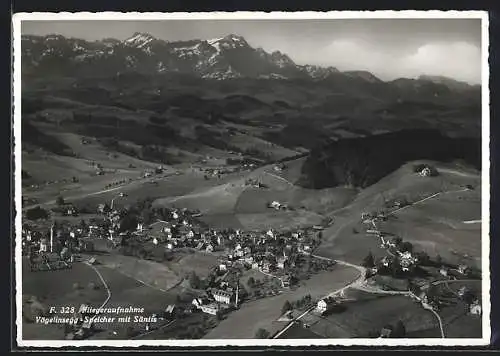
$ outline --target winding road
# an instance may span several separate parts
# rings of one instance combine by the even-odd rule
[[[84,264],[85,264],[94,270],[100,279],[104,286],[107,292],[107,297],[103,303],[99,308],[99,309],[104,307],[107,304],[111,297],[111,292],[105,280],[97,268],[96,268],[88,262],[84,262]]]
[[[344,261],[334,260],[329,258],[308,253],[304,252],[312,257],[324,260],[333,261],[340,265],[341,265],[357,269],[360,273],[355,279],[347,284],[343,287],[335,290],[331,292],[327,295],[320,299],[331,297],[336,295],[341,294],[348,288],[357,288],[361,286],[364,282],[366,278],[366,270],[364,267],[357,265]],[[296,323],[298,321],[315,309],[315,306],[312,307],[303,312],[302,314],[290,321],[288,325],[283,329],[272,337],[273,339],[277,339]]]

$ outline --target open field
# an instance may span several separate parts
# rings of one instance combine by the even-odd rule
[[[31,272],[27,263],[27,261],[23,261],[23,294],[35,296],[44,303],[51,306],[65,306],[72,305],[76,307],[83,303],[100,304],[106,299],[106,293],[98,276],[91,268],[83,263],[74,263],[71,269],[40,272]],[[91,283],[98,287],[95,290],[88,287]],[[74,284],[78,284],[79,288],[75,288]]]
[[[179,283],[181,279],[177,274],[165,265],[163,264],[151,261],[143,260],[133,257],[116,254],[105,254],[96,256],[99,264],[110,269],[115,270],[119,273],[142,282],[160,290],[166,291]]]
[[[293,301],[302,298],[309,293],[313,299],[323,296],[333,291],[342,287],[357,277],[357,271],[351,268],[340,266],[336,266],[332,272],[322,272],[313,276],[308,280],[302,282],[301,286],[293,290],[288,290],[277,296],[265,298],[250,302],[241,305],[240,309],[233,312],[214,329],[204,337],[208,339],[245,338],[253,338],[256,332],[259,328],[263,328],[267,330],[272,334],[277,331],[286,326],[287,322],[279,322],[275,321],[281,316],[281,309],[286,300]]]
[[[310,226],[321,223],[323,219],[323,216],[307,211],[271,211],[269,213],[251,214],[239,214],[237,216],[243,227],[250,230],[265,230],[270,228],[279,230],[280,229],[289,229],[298,228],[306,226]]]
[[[218,265],[218,257],[213,254],[208,253],[200,251],[198,251],[191,253],[176,251],[175,256],[173,261],[163,262],[173,271],[180,277],[185,276],[192,272],[196,273],[199,277],[203,278],[209,275],[210,271],[213,267]]]
[[[323,336],[315,333],[309,328],[305,328],[298,324],[291,326],[284,334],[283,334],[278,338],[283,339],[319,339],[323,338]]]
[[[27,261],[23,261],[23,283],[22,287],[23,299],[32,296],[36,298],[42,307],[49,311],[51,307],[56,307],[58,311],[60,307],[74,307],[78,309],[82,303],[98,307],[103,303],[107,295],[104,286],[96,273],[88,266],[82,263],[74,263],[72,269],[41,272],[30,272]],[[28,339],[60,339],[64,338],[64,330],[60,325],[56,324],[44,325],[25,320],[23,323],[23,338]],[[37,314],[28,304],[24,304],[22,313],[31,319]],[[91,285],[95,285],[94,289]]]
[[[361,337],[367,337],[369,332],[375,330],[379,332],[385,325],[390,324],[394,325],[399,319],[404,323],[405,327],[408,332],[431,328],[438,324],[433,314],[424,310],[419,304],[407,297],[401,296],[381,296],[370,300],[354,301],[344,302],[345,310],[319,319],[311,325],[311,331],[315,332],[328,338]],[[440,337],[439,332],[433,337]]]

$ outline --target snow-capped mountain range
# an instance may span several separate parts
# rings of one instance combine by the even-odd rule
[[[232,34],[217,39],[181,41],[171,42],[159,39],[149,34],[137,32],[125,40],[107,39],[93,42],[56,35],[39,36],[22,35],[22,64],[24,74],[34,73],[38,75],[49,74],[76,74],[80,73],[97,74],[106,74],[133,71],[152,73],[161,73],[170,71],[195,74],[204,78],[225,79],[245,77],[275,79],[302,78],[320,79],[339,72],[336,68],[330,67],[326,68],[312,65],[298,65],[287,55],[278,51],[270,53],[261,48],[253,48],[243,37]]]
[[[73,38],[67,38],[61,35],[48,35],[44,36],[26,35],[21,36],[22,62],[22,75],[41,77],[45,75],[82,76],[105,76],[128,72],[155,74],[173,72],[191,74],[201,78],[221,80],[239,78],[276,79],[280,80],[293,79],[303,79],[316,80],[333,79],[340,83],[350,82],[367,83],[376,85],[383,82],[368,71],[353,71],[341,72],[333,67],[322,67],[314,65],[298,65],[287,55],[279,51],[267,52],[261,48],[254,48],[241,36],[230,34],[224,37],[206,40],[168,41],[159,39],[147,33],[136,32],[130,37],[122,41],[110,37],[94,42]],[[392,81],[400,88],[404,87],[416,93],[420,91],[421,85],[438,85],[453,90],[477,90],[479,86],[472,86],[449,78],[422,76],[416,80],[403,78]]]

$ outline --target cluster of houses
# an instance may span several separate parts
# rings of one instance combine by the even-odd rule
[[[239,306],[239,302],[240,294],[238,286],[234,289],[228,286],[224,289],[213,288],[207,291],[209,292],[202,298],[193,298],[192,304],[196,309],[211,315],[215,315],[226,312],[231,308],[236,308]]]
[[[317,241],[312,238],[310,231],[306,229],[286,232],[277,232],[272,229],[261,231],[244,231],[231,229],[219,230],[206,227],[199,223],[196,218],[199,213],[185,209],[167,209],[167,216],[163,215],[164,220],[158,220],[148,226],[139,221],[135,228],[124,232],[122,226],[126,213],[120,212],[106,204],[99,204],[96,211],[105,218],[88,224],[57,226],[55,233],[55,239],[51,240],[53,244],[61,241],[73,250],[88,251],[91,247],[89,241],[95,239],[106,239],[112,241],[116,247],[124,240],[132,237],[142,243],[151,243],[163,249],[172,251],[176,249],[187,247],[207,252],[226,251],[227,255],[224,268],[230,267],[234,263],[240,263],[249,268],[258,269],[265,273],[273,273],[278,270],[284,276],[288,269],[294,267],[298,253],[311,251]],[[33,239],[32,234],[38,236],[35,231],[23,231],[24,244],[37,244],[37,249],[41,252],[49,250],[49,239],[40,237]],[[283,283],[287,284],[287,278],[283,277]]]

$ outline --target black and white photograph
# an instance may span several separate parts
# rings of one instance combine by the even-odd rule
[[[480,11],[342,11],[334,12],[96,13],[23,13],[13,15],[16,238],[15,254],[17,343],[21,346],[150,346],[441,345],[486,345],[490,342],[489,207],[489,123],[488,14]]]

